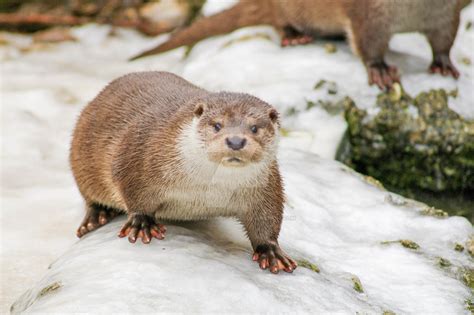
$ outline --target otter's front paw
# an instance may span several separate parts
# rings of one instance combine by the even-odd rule
[[[291,273],[293,270],[297,268],[297,263],[293,260],[286,254],[285,254],[277,244],[265,244],[257,246],[257,247],[253,255],[253,260],[258,261],[260,268],[265,269],[269,268],[272,273],[277,274],[281,270]]]
[[[146,244],[150,243],[152,237],[154,237],[161,240],[165,238],[166,227],[162,224],[157,223],[154,218],[148,215],[142,214],[130,214],[127,221],[123,226],[118,236],[122,238],[128,236],[128,238],[131,243],[135,243],[137,238],[141,238],[143,243]]]

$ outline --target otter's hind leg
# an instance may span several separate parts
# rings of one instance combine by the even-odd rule
[[[450,51],[454,41],[459,23],[458,19],[452,23],[451,27],[437,29],[435,30],[431,30],[425,33],[432,48],[433,56],[433,60],[429,70],[432,73],[436,73],[445,76],[451,75],[453,77],[457,79],[460,75],[458,71],[451,61],[450,56]]]
[[[79,238],[92,231],[108,223],[115,217],[121,213],[114,209],[103,206],[93,203],[87,203],[86,208],[86,214],[82,222],[77,230],[76,234]]]

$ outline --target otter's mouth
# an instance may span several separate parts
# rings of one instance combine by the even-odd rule
[[[227,157],[222,159],[222,163],[224,166],[237,167],[246,165],[245,161],[240,158],[236,157]]]

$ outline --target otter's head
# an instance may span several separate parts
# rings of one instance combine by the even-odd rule
[[[246,94],[228,93],[217,93],[199,101],[195,105],[193,122],[196,139],[204,150],[208,160],[226,167],[242,167],[253,163],[257,163],[274,158],[276,153],[278,130],[279,126],[278,113],[273,107],[255,97]]]

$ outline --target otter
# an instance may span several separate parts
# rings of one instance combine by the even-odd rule
[[[77,236],[81,237],[105,224],[121,212],[127,214],[128,218],[118,234],[134,244],[138,238],[147,245],[153,238],[163,239],[167,228],[157,220],[201,220],[218,216],[235,217],[243,224],[254,251],[253,258],[263,268],[277,274],[280,269],[291,273],[297,266],[296,262],[283,252],[278,243],[278,236],[281,228],[284,204],[284,191],[276,157],[279,126],[279,115],[275,108],[261,100],[248,94],[223,92],[212,93],[200,88],[173,74],[165,72],[139,72],[126,75],[111,82],[81,113],[74,131],[70,154],[70,163],[77,186],[86,203],[86,214],[77,231]]]
[[[199,19],[189,26],[172,34],[169,40],[130,59],[131,60],[167,51],[185,45],[192,45],[203,39],[216,35],[221,35],[242,27],[265,24],[273,26],[282,37],[282,46],[310,43],[315,36],[345,36],[349,39],[352,49],[362,60],[367,70],[369,85],[375,84],[381,89],[386,90],[400,80],[397,68],[389,65],[383,60],[388,47],[389,41],[393,34],[404,32],[421,32],[427,37],[433,51],[433,60],[430,68],[431,72],[458,78],[459,73],[451,61],[449,56],[458,28],[461,9],[470,2],[465,0],[294,0],[290,1],[274,0],[241,0],[234,7],[212,16]]]

